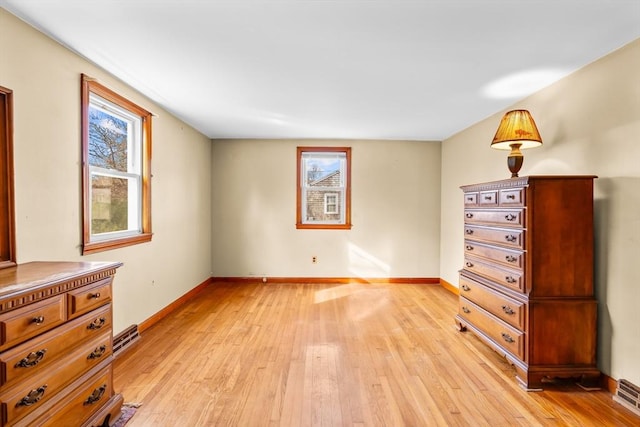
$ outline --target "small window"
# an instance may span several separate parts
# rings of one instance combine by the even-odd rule
[[[297,228],[342,229],[351,229],[350,212],[350,176],[351,148],[335,147],[298,147],[297,164]]]
[[[83,254],[117,248],[151,240],[150,187],[151,114],[145,110],[83,75],[82,82],[82,113],[83,123],[82,136],[83,172]]]
[[[327,193],[323,196],[325,197],[324,204],[324,213],[328,215],[332,215],[339,214],[339,193]]]

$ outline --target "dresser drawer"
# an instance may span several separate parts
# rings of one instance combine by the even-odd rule
[[[518,358],[524,360],[525,337],[524,333],[512,327],[470,301],[463,297],[459,298],[459,315],[480,330],[497,344]]]
[[[0,404],[2,408],[3,419],[9,425],[23,417],[38,409],[46,402],[66,387],[70,382],[79,377],[85,372],[108,358],[112,354],[111,337],[110,331],[105,331],[102,335],[84,345],[69,353],[66,358],[50,366],[48,370],[39,375],[29,376],[11,388],[0,394]]]
[[[524,227],[524,212],[522,209],[500,210],[495,209],[493,210],[481,210],[467,209],[465,212],[465,223],[478,224],[483,224],[505,226]]]
[[[111,278],[107,278],[96,283],[68,293],[69,318],[76,317],[93,309],[103,305],[111,301]]]
[[[465,225],[464,230],[466,240],[467,239],[484,241],[490,243],[494,243],[506,246],[523,249],[525,244],[525,231],[521,229],[508,229],[484,227],[475,225]]]
[[[525,202],[525,192],[524,188],[516,188],[514,189],[507,189],[499,191],[499,206],[524,206]]]
[[[524,270],[525,262],[525,253],[520,250],[515,250],[492,246],[468,240],[465,240],[465,254],[478,256],[497,262],[515,269]]]
[[[49,415],[38,420],[37,424],[42,427],[77,426],[81,426],[95,414],[113,395],[113,391],[111,387],[112,381],[112,368],[110,364],[107,367],[94,374],[66,398],[56,404]]]
[[[66,320],[65,301],[63,295],[59,295],[0,315],[0,350],[6,349],[25,341],[30,338],[47,331],[61,324]]]
[[[524,284],[523,272],[515,270],[507,270],[493,264],[483,262],[476,258],[465,256],[464,269],[478,274],[505,286],[520,292],[524,292],[525,289]]]
[[[0,392],[12,384],[27,376],[34,376],[48,369],[50,365],[66,356],[70,349],[93,337],[96,337],[111,328],[111,306],[107,305],[74,320],[69,323],[0,354]],[[99,329],[94,325],[102,325]]]
[[[465,193],[464,198],[464,202],[465,206],[474,206],[478,204],[478,192],[468,192],[470,193]]]
[[[511,325],[521,330],[525,329],[526,304],[506,296],[470,279],[460,276],[460,294],[465,298],[472,301]]]
[[[479,192],[478,199],[478,204],[482,206],[496,206],[498,203],[498,193],[494,189],[489,191],[483,191]]]

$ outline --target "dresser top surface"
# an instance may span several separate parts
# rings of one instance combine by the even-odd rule
[[[41,286],[46,286],[71,280],[87,275],[107,270],[116,269],[123,264],[119,262],[29,262],[12,267],[6,268],[0,270],[0,298],[30,291]]]
[[[528,186],[536,181],[555,181],[584,180],[592,180],[598,177],[594,175],[533,175],[531,176],[525,176],[487,182],[464,185],[460,187],[464,192],[469,191],[490,190],[504,188],[524,187]]]

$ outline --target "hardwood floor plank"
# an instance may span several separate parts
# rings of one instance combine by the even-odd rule
[[[607,391],[586,392],[571,383],[551,384],[543,392],[527,393],[515,382],[513,366],[470,333],[457,332],[454,321],[458,298],[438,285],[387,283],[322,284],[250,283],[223,283],[210,284],[194,298],[150,328],[115,361],[114,385],[127,401],[143,403],[127,427],[199,426],[492,426],[640,426],[640,418],[616,403]]]

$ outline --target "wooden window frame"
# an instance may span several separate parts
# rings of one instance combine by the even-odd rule
[[[133,245],[148,242],[152,240],[151,217],[151,149],[152,145],[151,134],[151,113],[85,75],[82,75],[81,82],[82,145],[82,173],[83,223],[82,231],[83,237],[82,254],[84,255]],[[142,130],[141,153],[142,158],[141,175],[141,191],[139,208],[141,212],[141,229],[139,233],[134,235],[105,240],[91,240],[91,180],[89,162],[89,109],[91,92],[100,97],[140,117]]]
[[[0,133],[0,269],[11,267],[17,265],[15,234],[15,221],[14,180],[13,151],[13,94],[12,90],[0,86],[0,122],[1,120]]]
[[[324,146],[320,147],[297,147],[296,192],[296,229],[323,229],[348,230],[352,228],[351,219],[351,147],[329,147]],[[313,223],[303,222],[303,216],[302,212],[303,202],[303,191],[302,160],[303,154],[308,152],[323,153],[323,152],[332,153],[344,153],[346,161],[345,182],[345,201],[344,222],[335,224],[333,223]]]

